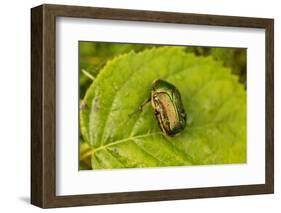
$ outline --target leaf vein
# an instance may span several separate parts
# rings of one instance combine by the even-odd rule
[[[166,163],[153,155],[140,146],[135,140],[136,139],[132,139],[133,143],[140,149],[148,155],[150,156],[161,163],[164,163],[165,166]]]

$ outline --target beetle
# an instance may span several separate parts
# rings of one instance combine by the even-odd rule
[[[164,80],[157,79],[153,81],[151,91],[151,97],[140,106],[140,110],[145,105],[150,102],[154,111],[155,116],[158,122],[159,127],[164,134],[168,136],[174,136],[181,132],[185,128],[186,124],[186,115],[181,98],[179,90],[172,84]]]

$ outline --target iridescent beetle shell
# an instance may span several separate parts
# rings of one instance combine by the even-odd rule
[[[185,128],[186,124],[186,114],[182,102],[180,93],[178,89],[172,84],[166,81],[160,79],[156,79],[152,84],[151,99],[151,103],[154,110],[154,113],[158,122],[160,128],[162,132],[169,136],[174,136],[181,132]]]

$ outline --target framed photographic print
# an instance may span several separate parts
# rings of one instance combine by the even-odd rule
[[[274,154],[273,150],[274,112],[274,44],[274,19],[192,14],[56,5],[42,5],[31,9],[31,83],[32,136],[31,147],[31,203],[42,208],[169,200],[274,193]]]

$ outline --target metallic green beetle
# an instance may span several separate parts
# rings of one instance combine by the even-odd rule
[[[158,80],[154,80],[152,84],[151,97],[144,102],[139,108],[140,111],[142,111],[143,107],[150,102],[151,102],[154,112],[160,128],[162,132],[169,136],[174,136],[181,132],[185,128],[186,124],[186,114],[182,102],[180,93],[176,87],[170,83],[160,79],[156,79]],[[133,114],[138,111],[136,111],[131,114]]]
[[[170,136],[174,136],[181,132],[185,128],[186,124],[186,114],[182,102],[180,93],[176,87],[170,83],[160,79],[156,79],[152,84],[151,99],[151,103],[154,110],[154,113],[158,122],[160,128],[166,135]]]

